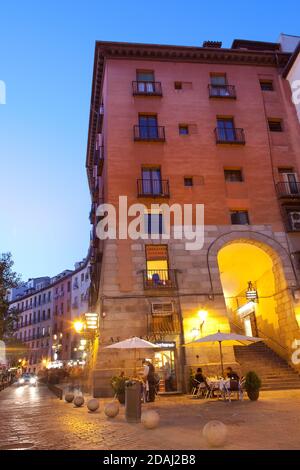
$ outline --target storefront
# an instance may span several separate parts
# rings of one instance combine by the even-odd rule
[[[176,343],[171,341],[172,342],[163,342],[155,343],[157,347],[154,354],[154,363],[155,371],[160,377],[159,389],[159,393],[171,393],[177,392],[178,388],[178,363],[176,347]]]

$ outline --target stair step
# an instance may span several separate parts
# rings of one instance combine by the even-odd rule
[[[261,379],[262,383],[262,390],[277,390],[300,389],[300,376],[296,371],[292,369],[290,365],[274,351],[265,344],[260,342],[249,346],[235,346],[234,349],[237,362],[240,364],[243,375],[246,375],[247,372],[251,370],[255,371]]]

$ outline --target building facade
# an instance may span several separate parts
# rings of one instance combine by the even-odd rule
[[[122,370],[131,375],[135,366],[133,354],[129,351],[107,350],[105,346],[132,336],[141,336],[157,344],[157,348],[146,353],[162,377],[170,370],[172,379],[162,385],[168,391],[185,390],[190,367],[203,366],[208,374],[219,371],[219,353],[217,345],[183,347],[197,337],[220,331],[233,331],[266,338],[270,347],[290,363],[293,341],[300,336],[299,297],[300,207],[299,158],[300,140],[299,125],[288,82],[282,75],[292,53],[282,51],[281,44],[234,40],[231,49],[224,49],[219,42],[205,42],[202,47],[188,47],[102,42],[96,43],[87,156],[87,169],[92,201],[90,218],[93,225],[92,239],[90,308],[99,314],[100,336],[97,364],[94,373],[94,392],[95,396],[111,394],[109,379]],[[155,232],[158,239],[133,239],[118,236],[114,239],[99,240],[95,231],[101,217],[97,216],[97,206],[103,202],[113,204],[118,210],[119,196],[127,196],[127,204],[143,203],[146,207],[144,233]],[[152,204],[204,204],[204,246],[198,250],[187,250],[185,238],[178,240],[176,233],[180,224],[171,216],[171,239],[163,239],[165,220],[161,208],[150,209]],[[224,363],[236,366],[234,348],[224,347]]]
[[[291,52],[292,55],[288,63],[283,72],[283,77],[289,81],[293,98],[293,101],[296,107],[298,118],[300,123],[300,36],[292,36],[284,34],[281,34],[280,39],[281,46],[284,51]]]
[[[89,279],[89,263],[87,259],[75,264],[75,270],[66,270],[52,278],[48,277],[31,279],[20,287],[9,292],[10,309],[16,309],[19,313],[19,320],[15,327],[15,337],[27,347],[27,353],[21,358],[24,369],[30,372],[37,372],[55,362],[65,363],[73,359],[77,360],[77,355],[74,349],[74,336],[73,319],[78,316],[78,308],[74,307],[73,282],[73,278],[84,276],[84,282],[82,286],[82,292],[85,288],[85,299],[88,299]],[[87,306],[87,301],[80,304],[82,314]]]

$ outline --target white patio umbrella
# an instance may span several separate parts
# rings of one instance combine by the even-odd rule
[[[233,333],[221,333],[219,330],[217,333],[209,335],[205,337],[197,339],[192,342],[186,344],[183,346],[192,346],[197,344],[206,343],[213,342],[211,343],[217,342],[219,343],[220,357],[221,363],[222,375],[224,375],[223,357],[222,348],[222,343],[225,342],[229,345],[246,345],[252,343],[258,342],[264,340],[262,338],[246,336]]]
[[[150,349],[157,348],[157,345],[154,344],[148,341],[142,339],[138,337],[133,337],[128,339],[106,346],[106,349],[132,349],[134,350],[135,362],[135,368],[136,366],[136,353],[138,349]],[[136,367],[135,369],[134,373],[135,371],[136,373]]]

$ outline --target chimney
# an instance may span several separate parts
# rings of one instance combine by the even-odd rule
[[[202,47],[205,48],[221,48],[222,46],[222,42],[216,41],[204,41]]]

